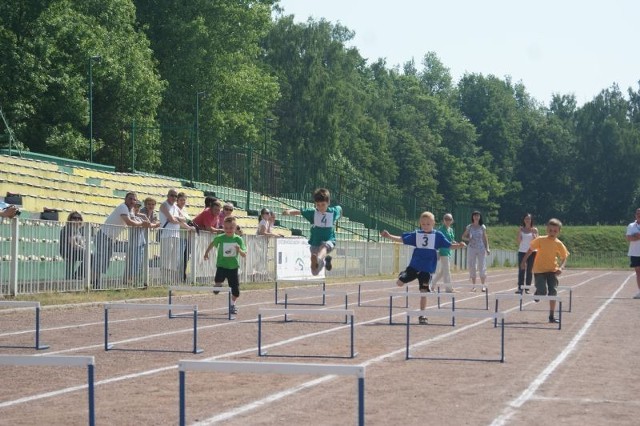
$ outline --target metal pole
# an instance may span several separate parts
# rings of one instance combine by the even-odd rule
[[[135,118],[132,122],[131,135],[131,155],[132,159],[131,172],[134,173],[135,171]]]
[[[100,56],[90,56],[89,59],[89,132],[90,136],[89,153],[89,160],[92,164],[93,160],[93,92],[92,69],[93,61],[100,62],[101,58]]]
[[[200,181],[199,165],[200,167],[200,151],[199,128],[199,98],[202,94],[203,97],[206,96],[206,92],[202,91],[196,93],[196,121],[195,119],[196,132],[196,180]]]

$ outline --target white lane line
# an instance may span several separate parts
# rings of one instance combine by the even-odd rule
[[[518,410],[521,407],[533,397],[541,385],[545,383],[558,366],[571,354],[598,317],[615,297],[624,287],[633,275],[630,275],[618,288],[591,316],[566,347],[529,385],[519,396],[508,404],[500,415],[493,420],[491,426],[498,426],[505,425]]]
[[[87,388],[87,384],[83,385],[65,388],[55,391],[38,394],[0,403],[0,408],[4,408],[41,399],[57,396]],[[177,364],[149,370],[110,378],[95,382],[94,386],[104,385],[164,372],[177,369],[178,365]],[[266,349],[275,347],[318,335],[327,333],[349,327],[347,324],[330,329],[299,336],[289,339],[263,346]],[[243,355],[257,351],[257,347],[254,347],[246,349],[222,354],[207,358],[205,360],[214,360]],[[388,315],[383,317],[356,324],[356,326],[364,325],[388,319]],[[206,326],[207,328],[223,326],[228,324],[215,324],[217,325]],[[400,353],[406,349],[405,348],[393,352],[390,356]],[[465,300],[481,297],[483,295],[474,295]],[[68,352],[73,350],[64,350],[66,351],[52,352],[48,355],[64,352]],[[103,347],[103,344],[88,347],[90,348]],[[246,320],[245,322],[256,322],[256,320]],[[191,328],[183,332],[192,332]],[[411,346],[413,347],[421,343],[419,342]],[[403,315],[401,313],[396,315]]]
[[[207,426],[228,420],[256,409],[278,400],[314,386],[337,378],[337,376],[331,375],[308,381],[294,387],[269,395],[263,398],[203,420],[193,424],[200,426]],[[427,339],[410,345],[410,349],[426,346],[444,340],[487,322],[492,321],[491,319],[484,319],[457,329],[450,332]],[[406,352],[406,347],[379,356],[366,361],[360,364],[366,367],[378,363],[387,359]],[[596,277],[592,277],[572,287],[574,288],[581,286],[593,280],[611,274],[607,272]],[[503,312],[510,312],[519,310],[519,306],[516,306]],[[468,298],[482,297],[482,294]],[[533,302],[527,302],[524,306],[535,303]]]
[[[86,389],[88,385],[82,385],[22,398],[15,400],[0,403],[0,408],[3,408],[50,397],[61,395],[79,390]],[[103,385],[165,372],[170,370],[177,369],[178,365],[172,365],[149,370],[110,378],[95,382],[95,386]],[[486,319],[481,321],[464,327],[434,338],[425,341],[414,343],[410,348],[416,348],[428,344],[430,340],[437,339],[439,340],[458,333],[487,321]],[[257,347],[222,354],[205,359],[207,360],[213,360],[242,355],[256,351]],[[385,354],[369,361],[365,361],[364,365],[369,365],[404,352],[407,349],[404,347],[395,351]],[[294,340],[299,340],[305,337],[304,335],[265,346],[265,348],[275,347],[281,345],[287,344]],[[388,319],[388,314],[387,316],[355,324],[358,326],[376,322]],[[464,301],[482,297],[482,293],[460,300]],[[229,325],[226,323],[201,327],[204,328],[210,328]],[[66,350],[58,352],[52,352],[48,354],[70,352],[74,350]],[[103,344],[89,346],[88,348],[103,347]],[[241,322],[254,322],[257,320],[247,320]],[[192,332],[191,328],[183,330],[186,332]],[[518,308],[517,306],[507,311],[509,312]],[[335,329],[345,328],[347,326],[335,327]],[[599,277],[591,277],[588,281]],[[399,313],[393,316],[402,315],[404,313]],[[257,306],[265,303],[256,303]],[[600,277],[610,273],[606,273],[599,276]],[[312,333],[308,335],[315,335],[318,333]],[[578,283],[575,287],[582,285]]]
[[[591,398],[573,398],[551,397],[547,397],[535,395],[530,400],[540,401],[563,402],[585,404],[591,405],[592,404],[614,404],[619,405],[640,406],[640,401],[628,400],[595,399]]]

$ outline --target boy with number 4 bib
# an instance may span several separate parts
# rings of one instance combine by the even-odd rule
[[[313,194],[315,208],[308,208],[299,210],[295,209],[287,209],[283,211],[283,215],[301,215],[311,223],[312,223],[309,242],[311,254],[311,271],[313,275],[318,275],[324,266],[327,271],[331,271],[332,267],[331,258],[328,254],[335,248],[336,239],[335,230],[335,224],[342,214],[342,209],[339,205],[330,207],[330,191],[324,188],[318,188]]]
[[[465,247],[465,243],[452,243],[442,232],[434,230],[435,220],[433,213],[429,212],[425,212],[421,214],[419,221],[420,226],[419,230],[404,233],[400,236],[391,235],[386,229],[381,232],[382,237],[391,239],[392,241],[415,247],[411,259],[407,269],[400,274],[396,283],[400,287],[418,278],[420,292],[430,292],[429,286],[431,281],[432,275],[436,271],[438,256],[438,249],[443,248],[450,248],[455,249]],[[420,310],[426,309],[426,297],[421,297],[420,302]],[[420,324],[427,324],[427,318],[420,315],[419,320]]]
[[[236,301],[240,295],[238,269],[239,271],[239,260],[238,256],[246,257],[247,250],[244,240],[239,236],[235,234],[237,225],[235,216],[228,216],[224,218],[223,227],[224,233],[215,236],[204,254],[204,259],[208,260],[210,251],[215,247],[217,248],[216,273],[214,279],[215,286],[221,286],[226,278],[232,293],[232,304],[230,310],[230,314],[237,314]]]

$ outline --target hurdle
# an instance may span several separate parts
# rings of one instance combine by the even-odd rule
[[[358,425],[364,426],[364,403],[365,367],[357,365],[344,365],[297,363],[248,362],[232,361],[199,361],[181,360],[179,364],[179,422],[180,426],[186,425],[186,371],[201,371],[235,373],[249,373],[295,375],[334,375],[341,376],[356,375],[358,384],[358,408],[357,413]]]
[[[345,315],[345,325],[347,322],[347,318],[350,318],[350,358],[354,358],[357,354],[354,348],[354,310],[330,309],[325,310],[315,309],[294,309],[260,308],[258,312],[258,356],[266,356],[267,352],[262,350],[262,318],[265,314],[269,315],[284,316],[284,321],[287,322],[287,316],[293,314],[322,316],[341,315]]]
[[[389,294],[389,325],[394,325],[393,318],[393,301],[394,297],[405,297],[407,301],[405,307],[408,308],[408,300],[409,296],[416,296],[430,298],[437,298],[437,306],[439,310],[441,307],[441,298],[449,298],[452,303],[452,310],[455,310],[455,294],[451,293],[418,292],[400,291],[390,291]],[[452,325],[455,325],[455,319],[452,319]]]
[[[286,290],[285,291],[284,308],[287,309],[289,305],[311,305],[304,303],[295,303],[289,302],[288,298],[290,293],[300,293],[303,295],[313,295],[311,296],[319,295],[323,295],[323,301],[322,305],[325,305],[327,296],[344,296],[345,310],[348,309],[348,294],[346,291],[332,290],[319,290],[307,288],[291,288]]]
[[[522,312],[522,306],[523,300],[536,301],[549,301],[554,300],[559,302],[558,311],[558,330],[561,330],[562,322],[562,311],[563,296],[556,296],[528,294],[497,293],[495,293],[495,312],[498,312],[499,306],[499,300],[519,300],[520,305],[520,309]],[[495,321],[494,324],[495,327]]]
[[[322,284],[322,290],[325,291],[326,289],[326,281],[323,279],[300,279],[296,280],[275,280],[275,305],[282,304],[279,300],[278,291],[279,293],[279,283],[283,284],[284,283],[302,284],[311,283]],[[323,298],[321,306],[324,306],[326,302],[324,296]],[[309,305],[318,305],[316,304],[306,304]]]
[[[87,367],[88,407],[88,422],[90,426],[95,426],[95,404],[94,381],[94,371],[95,361],[93,356],[53,356],[49,355],[43,356],[13,355],[0,355],[0,365],[11,366],[42,366],[65,367]]]
[[[445,289],[448,286],[455,288],[459,288],[459,287],[471,289],[478,287],[482,290],[484,290],[485,298],[485,309],[489,311],[489,287],[485,284],[477,284],[455,283],[447,283],[449,284],[437,285],[437,293],[446,294],[446,291],[441,291],[441,287]]]
[[[228,296],[228,319],[231,320],[234,318],[231,312],[231,287],[204,286],[169,286],[168,293],[168,304],[171,305],[172,303],[172,293],[176,291],[203,292],[201,291],[210,292],[227,292]],[[168,315],[169,319],[184,317],[184,315],[173,315],[172,310],[168,310]]]
[[[358,287],[357,306],[361,308],[362,304],[361,296],[363,284],[359,284]],[[403,287],[408,294],[409,290],[409,286],[407,285]],[[389,283],[385,282],[384,283],[386,287],[390,287]],[[408,297],[407,295],[406,302],[406,306],[408,309]],[[368,285],[365,287],[369,287],[372,285]],[[396,287],[398,286],[393,285]]]
[[[193,348],[192,353],[197,354],[202,353],[204,350],[197,347],[197,327],[198,309],[197,305],[180,305],[170,304],[166,305],[162,304],[146,304],[124,303],[108,303],[104,305],[104,350],[109,352],[114,346],[108,342],[108,326],[109,310],[113,309],[128,310],[152,310],[169,311],[173,309],[193,310]]]
[[[559,292],[564,291],[568,291],[569,295],[569,306],[567,311],[565,312],[572,312],[572,299],[573,287],[569,286],[557,286],[557,291]]]
[[[40,345],[40,313],[41,307],[40,302],[22,301],[4,301],[0,300],[0,307],[25,308],[35,308],[35,344],[34,349],[39,350],[44,350],[49,349],[49,345]]]
[[[500,351],[500,362],[504,363],[505,358],[504,351],[504,332],[505,314],[501,312],[490,312],[474,310],[457,311],[439,310],[418,310],[416,311],[410,311],[406,312],[406,360],[413,359],[410,355],[410,335],[411,317],[421,316],[432,317],[436,316],[441,317],[451,317],[452,319],[456,317],[469,318],[489,318],[494,320],[494,324],[499,318],[501,322]],[[486,360],[490,362],[494,360]]]

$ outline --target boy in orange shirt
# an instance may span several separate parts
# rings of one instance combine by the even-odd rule
[[[527,260],[532,253],[537,249],[537,253],[534,261],[533,270],[534,278],[536,289],[535,295],[548,295],[553,296],[557,295],[558,277],[564,268],[569,252],[561,241],[557,239],[563,224],[557,219],[553,218],[548,221],[546,228],[548,235],[538,237],[532,240],[531,244],[520,265],[520,269],[526,269]],[[549,323],[557,323],[558,321],[554,316],[556,301],[550,299]],[[562,263],[558,265],[558,257]]]

